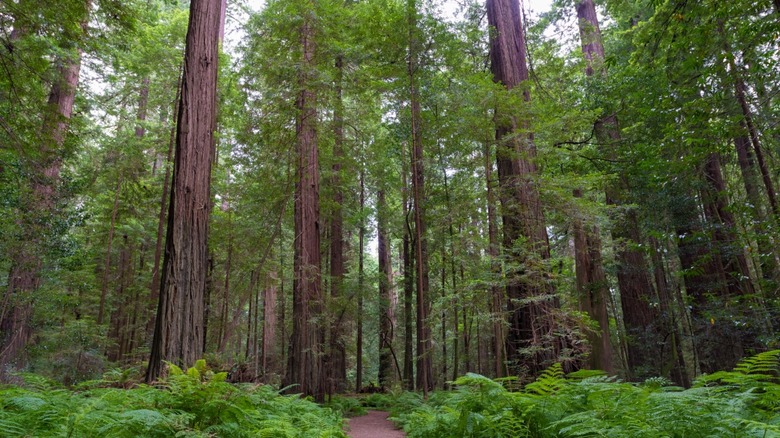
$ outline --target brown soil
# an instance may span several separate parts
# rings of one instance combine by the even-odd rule
[[[352,438],[401,438],[405,437],[404,432],[396,429],[394,425],[387,418],[389,414],[383,411],[369,411],[366,415],[349,419],[348,430],[347,434]]]

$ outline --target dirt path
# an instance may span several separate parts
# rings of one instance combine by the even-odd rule
[[[349,419],[348,434],[352,438],[401,438],[405,437],[404,432],[396,429],[394,425],[387,418],[389,414],[383,411],[369,411],[366,415]]]

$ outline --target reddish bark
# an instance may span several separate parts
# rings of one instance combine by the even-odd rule
[[[316,127],[316,93],[312,87],[315,49],[314,35],[316,18],[314,14],[315,4],[313,0],[308,2],[300,30],[301,64],[298,80],[299,92],[295,105],[298,112],[296,123],[297,168],[298,176],[295,200],[295,257],[293,295],[293,330],[285,385],[298,384],[295,391],[314,396],[317,401],[323,400],[325,389],[321,350],[324,340],[324,332],[320,326],[319,319],[322,311],[321,264],[320,241],[319,160]]]
[[[560,343],[555,340],[555,325],[552,312],[558,305],[552,285],[546,277],[544,265],[550,254],[544,214],[535,180],[538,172],[535,164],[536,150],[528,120],[520,120],[499,107],[496,112],[497,164],[504,231],[504,246],[513,266],[507,273],[507,303],[509,314],[509,330],[506,342],[507,358],[516,367],[527,367],[531,373],[536,373],[550,365],[558,358]],[[519,6],[517,0],[487,0],[488,24],[496,30],[491,33],[491,69],[495,80],[511,91],[529,78],[526,62],[526,48]],[[526,101],[531,97],[526,89],[523,94]]]
[[[183,366],[190,366],[203,355],[206,277],[208,270],[208,251],[207,246],[209,217],[212,204],[210,192],[211,167],[215,151],[216,107],[216,90],[218,63],[219,0],[192,0],[190,7],[190,16],[186,44],[181,98],[177,128],[177,134],[165,253],[163,264],[160,294],[150,360],[146,376],[147,383],[156,380],[161,372],[163,359]]]
[[[393,375],[393,363],[392,348],[394,333],[394,314],[392,282],[391,249],[387,226],[387,208],[384,190],[379,190],[377,196],[377,225],[378,247],[379,289],[379,357],[378,380],[380,386],[389,388]]]
[[[336,99],[334,111],[334,162],[332,167],[333,205],[334,210],[331,218],[330,237],[330,267],[331,297],[336,307],[336,314],[331,327],[329,365],[330,383],[329,388],[331,392],[343,392],[346,388],[347,373],[346,368],[346,349],[342,327],[345,311],[340,301],[343,293],[343,280],[345,273],[343,225],[343,196],[341,184],[341,172],[344,155],[343,147],[344,139],[344,110],[342,96],[343,66],[343,56],[338,56],[335,64],[337,69],[336,86]]]

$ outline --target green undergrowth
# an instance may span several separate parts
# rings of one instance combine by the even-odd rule
[[[186,437],[343,437],[341,416],[336,412],[294,395],[280,396],[273,387],[260,385],[235,385],[225,382],[226,373],[214,373],[206,369],[205,361],[198,361],[195,367],[185,371],[170,365],[168,378],[155,387],[142,385],[129,389],[101,387],[110,382],[100,381],[87,382],[73,389],[68,389],[36,375],[23,375],[25,385],[18,387],[0,387],[0,436],[7,437]]]
[[[716,373],[699,378],[690,390],[673,386],[666,379],[654,378],[640,384],[624,383],[597,371],[582,371],[565,375],[558,364],[547,370],[535,381],[517,392],[509,392],[502,383],[476,374],[469,374],[454,381],[455,391],[434,393],[425,404],[418,396],[405,396],[391,400],[393,420],[402,425],[409,437],[648,437],[780,437],[780,383],[778,365],[779,349],[743,360],[733,371]]]

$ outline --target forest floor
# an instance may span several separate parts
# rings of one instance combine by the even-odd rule
[[[383,411],[370,411],[365,415],[349,419],[348,434],[351,438],[402,438],[406,436],[403,431],[397,429],[387,418],[389,414]]]

